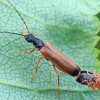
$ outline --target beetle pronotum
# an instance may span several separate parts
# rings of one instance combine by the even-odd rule
[[[26,23],[18,11],[13,5],[13,4],[8,1],[13,7],[16,11],[22,20],[26,27],[28,33],[27,35],[23,35],[18,33],[6,32],[0,32],[3,33],[15,34],[18,35],[23,36],[26,41],[33,44],[36,47],[33,49],[29,52],[28,53],[25,49],[24,53],[30,54],[36,50],[34,49],[38,49],[41,52],[42,56],[42,57],[41,56],[37,63],[36,70],[36,71],[31,80],[33,80],[36,75],[38,71],[38,66],[40,62],[42,59],[43,58],[45,58],[52,63],[54,70],[58,76],[58,91],[60,87],[60,77],[59,73],[56,68],[60,69],[63,72],[68,74],[72,76],[76,76],[77,77],[76,81],[84,85],[88,85],[90,87],[95,91],[97,90],[94,88],[98,88],[100,91],[100,75],[98,74],[93,73],[88,71],[81,71],[80,67],[73,61],[68,57],[63,54],[55,48],[49,43],[48,42],[44,42],[38,38],[37,38],[32,34],[30,34],[29,30],[26,24]]]

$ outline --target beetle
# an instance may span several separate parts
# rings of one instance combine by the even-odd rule
[[[38,67],[40,63],[40,61],[44,58],[51,62],[53,66],[55,72],[58,76],[58,92],[60,89],[60,75],[58,71],[57,72],[57,68],[61,70],[63,72],[68,74],[72,76],[76,76],[77,77],[76,81],[81,84],[86,85],[87,85],[93,89],[95,91],[96,91],[95,88],[98,88],[100,91],[100,76],[99,74],[95,74],[91,72],[87,71],[89,72],[85,71],[81,71],[80,67],[72,60],[68,57],[63,54],[54,47],[49,43],[48,42],[44,42],[40,39],[36,37],[32,34],[30,34],[29,30],[26,24],[26,23],[18,11],[13,5],[12,3],[11,3],[7,0],[13,7],[16,11],[22,20],[24,24],[26,27],[28,34],[26,35],[21,34],[17,33],[7,32],[0,32],[2,33],[6,33],[19,35],[24,37],[24,38],[28,43],[32,43],[33,44],[35,48],[34,48],[29,52],[28,53],[25,49],[24,53],[30,54],[34,52],[36,48],[37,49],[41,52],[42,56],[39,59],[36,66],[36,70],[34,74],[31,79],[31,81],[34,79],[38,71]],[[22,52],[18,53],[21,54],[21,53]],[[59,93],[58,94],[59,96]]]
[[[77,77],[76,81],[84,85],[87,85],[93,89],[93,91],[97,91],[96,90],[97,87],[100,91],[100,74],[93,73],[89,71],[85,71],[84,70],[80,71]]]

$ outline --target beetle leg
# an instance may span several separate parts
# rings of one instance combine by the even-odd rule
[[[92,88],[94,92],[96,92],[95,85],[95,83],[93,82],[91,82],[87,85]]]
[[[34,80],[35,77],[38,71],[38,67],[40,63],[40,61],[44,58],[42,57],[44,56],[40,57],[36,65],[36,70],[34,74],[31,79],[31,81]]]
[[[59,74],[57,70],[55,65],[53,64],[54,71],[55,71],[57,75]]]
[[[85,82],[87,82],[87,85],[93,89],[95,92],[96,90],[94,84],[94,82],[90,82],[90,84],[87,80],[83,80],[85,81],[81,82],[81,84]]]
[[[96,82],[96,85],[99,90],[100,90],[100,78],[98,78]]]
[[[55,72],[58,76],[58,97],[60,97],[60,75],[56,68],[56,67],[53,63],[53,67]]]
[[[22,53],[32,54],[35,50],[37,48],[33,48],[30,52],[28,52],[25,50],[21,52],[18,52],[18,54],[24,54]]]
[[[88,85],[89,84],[88,80],[85,80],[81,82],[81,86],[85,81]]]
[[[62,71],[63,72],[60,72],[61,75],[68,74],[66,73]]]
[[[95,84],[98,89],[100,90],[100,85],[97,81]]]

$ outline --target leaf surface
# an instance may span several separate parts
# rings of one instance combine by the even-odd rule
[[[10,1],[16,8],[22,16],[26,23],[29,29],[31,34],[37,34],[39,38],[43,40],[43,41],[52,42],[54,47],[55,47],[64,54],[69,57],[79,65],[82,70],[89,70],[93,72],[97,72],[100,73],[100,62],[97,58],[100,52],[95,46],[100,39],[100,37],[97,35],[100,29],[100,23],[99,19],[96,14],[100,13],[100,0],[63,0],[52,0],[54,1],[48,0],[32,0],[28,1],[24,0],[18,0],[14,1]],[[10,34],[4,34],[0,33],[0,91],[0,100],[54,100],[58,100],[57,95],[57,76],[54,71],[51,62],[49,62],[45,59],[43,59],[39,67],[38,73],[34,81],[30,82],[30,80],[35,71],[36,64],[41,54],[37,49],[33,54],[29,55],[27,54],[23,54],[19,55],[18,52],[25,50],[29,51],[33,48],[33,44],[29,44],[18,36]],[[82,86],[74,80],[77,79],[66,74],[60,76],[61,85],[60,92],[60,100],[89,100],[91,97],[91,100],[98,100],[100,97],[100,92],[95,92],[87,86]],[[0,31],[9,32],[9,31],[14,32],[21,33],[19,34],[27,33],[25,26],[20,18],[12,6],[5,0],[0,0]]]

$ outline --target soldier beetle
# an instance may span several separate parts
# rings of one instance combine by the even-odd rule
[[[68,57],[63,54],[54,47],[49,43],[48,42],[44,42],[40,39],[36,37],[32,34],[30,34],[29,30],[26,24],[26,23],[18,11],[13,5],[12,3],[11,3],[7,0],[12,6],[16,11],[22,20],[25,26],[26,26],[27,32],[29,34],[25,35],[17,33],[7,32],[0,32],[2,33],[6,33],[19,35],[24,37],[24,38],[28,43],[32,43],[33,44],[35,48],[33,49],[29,52],[28,53],[25,49],[24,53],[30,54],[36,50],[34,49],[38,49],[41,53],[42,55],[38,61],[36,66],[36,70],[34,75],[32,76],[31,81],[34,79],[38,71],[38,67],[40,63],[40,61],[44,58],[45,58],[52,63],[55,73],[58,75],[58,92],[60,89],[60,75],[58,71],[57,72],[57,68],[61,70],[63,72],[68,74],[72,76],[76,76],[77,77],[76,81],[81,84],[86,85],[87,85],[95,91],[96,91],[96,89],[97,87],[100,91],[100,74],[96,74],[89,71],[81,71],[80,67],[73,61]],[[21,51],[20,54],[22,53]]]

